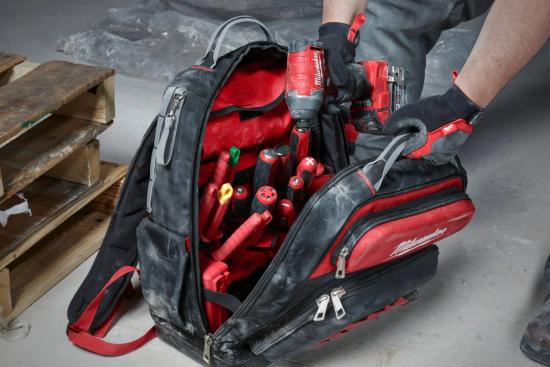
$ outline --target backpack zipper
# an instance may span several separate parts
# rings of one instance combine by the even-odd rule
[[[409,215],[414,215],[426,212],[434,209],[442,205],[448,205],[469,198],[468,195],[461,191],[455,192],[457,188],[450,188],[415,200],[390,209],[368,215],[359,219],[350,227],[338,246],[333,252],[333,254],[338,253],[336,261],[337,268],[335,274],[335,279],[341,279],[345,278],[346,263],[360,237],[363,237],[369,230],[375,227],[388,222],[396,218],[400,219],[402,214],[394,214],[397,212],[414,208],[415,210],[409,212]],[[374,221],[365,231],[361,230],[360,236],[354,236],[354,233],[366,223]],[[434,199],[433,195],[437,196]]]
[[[325,293],[315,299],[315,304],[311,305],[312,300],[311,298],[304,300],[303,304],[310,305],[306,309],[298,312],[300,316],[287,317],[285,321],[272,325],[264,334],[275,328],[278,330],[269,337],[258,343],[251,343],[252,350],[256,354],[262,353],[276,343],[282,340],[288,334],[296,330],[309,321],[318,322],[323,322],[331,302],[333,305],[337,321],[342,319],[346,314],[341,298],[346,294],[369,285],[387,274],[421,261],[437,252],[437,247],[433,246],[432,248],[423,250],[416,254],[395,264],[377,272],[351,279],[341,286],[332,289],[330,293]]]

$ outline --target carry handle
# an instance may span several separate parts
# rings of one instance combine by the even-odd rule
[[[367,164],[362,170],[363,173],[372,185],[373,193],[376,193],[379,189],[383,181],[389,170],[405,148],[406,144],[412,133],[409,133],[396,136],[380,155],[377,159]]]
[[[266,26],[254,17],[248,16],[238,16],[228,20],[217,28],[211,38],[207,47],[207,51],[204,57],[197,61],[195,65],[210,68],[215,67],[218,59],[221,46],[226,34],[230,28],[236,24],[243,23],[253,23],[258,25],[264,33],[268,42],[275,42],[273,36]]]

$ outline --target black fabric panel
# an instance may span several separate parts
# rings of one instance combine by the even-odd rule
[[[84,304],[88,304],[93,300],[116,271],[124,266],[135,266],[137,262],[137,246],[136,229],[142,219],[147,216],[146,203],[147,191],[150,173],[150,163],[154,140],[156,121],[156,116],[145,134],[130,165],[129,169],[107,231],[100,249],[90,271],[77,291],[70,304],[67,313],[69,323],[73,324],[79,319],[81,310]],[[126,287],[132,276],[131,272],[113,283],[105,293],[91,327],[96,328],[107,318],[125,292]]]
[[[332,168],[337,173],[349,165],[349,158],[343,120],[340,114],[335,115],[321,114],[319,116],[322,134],[321,162]]]

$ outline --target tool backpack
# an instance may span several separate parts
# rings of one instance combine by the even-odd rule
[[[400,157],[409,135],[397,136],[377,159],[350,164],[345,114],[320,112],[320,161],[291,228],[282,231],[276,220],[264,224],[263,231],[222,261],[212,258],[249,219],[234,217],[232,200],[211,242],[200,231],[202,197],[216,172],[221,157],[236,148],[241,152],[233,169],[232,185],[251,191],[261,152],[281,144],[289,145],[294,125],[284,98],[287,48],[276,43],[268,29],[252,17],[240,16],[221,25],[213,35],[206,55],[197,64],[178,74],[165,91],[160,111],[145,134],[131,164],[103,243],[90,271],[68,306],[68,337],[75,345],[105,355],[119,355],[132,351],[156,336],[204,366],[270,366],[297,353],[326,343],[390,309],[416,300],[417,289],[435,276],[439,251],[434,243],[464,228],[474,215],[474,207],[466,192],[467,176],[459,161],[439,166]],[[121,302],[132,292],[130,280],[134,271],[140,272],[142,291],[155,326],[138,340],[115,345],[102,340]],[[259,24],[267,40],[250,43],[222,56],[219,49],[230,26],[244,22]]]

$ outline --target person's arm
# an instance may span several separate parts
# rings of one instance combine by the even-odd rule
[[[358,14],[363,13],[367,5],[369,0],[323,0],[323,9],[322,24],[331,22],[344,23],[351,25]]]
[[[550,35],[550,0],[496,0],[488,16],[473,50],[455,83],[444,95],[431,97],[404,106],[390,115],[383,125],[384,132],[390,135],[396,135],[404,133],[412,133],[403,152],[406,157],[414,159],[422,159],[435,164],[444,164],[450,162],[473,130],[473,126],[480,118],[484,109],[502,88],[538,51]]]
[[[370,85],[363,75],[348,74],[345,64],[354,62],[355,54],[355,44],[348,40],[350,27],[358,14],[362,14],[367,6],[368,0],[324,0],[322,24],[319,30],[319,36],[318,41],[323,44],[326,65],[328,70],[332,85],[336,86],[338,90],[338,94],[336,97],[336,103],[348,102],[363,95],[369,89]]]
[[[475,103],[484,109],[503,87],[538,51],[550,36],[550,0],[496,0],[488,15],[478,39],[465,65],[456,80],[456,85]]]

